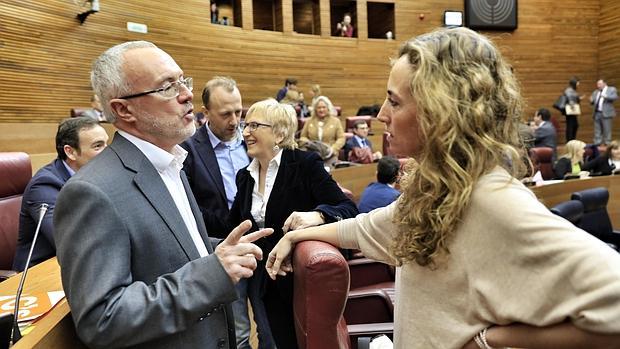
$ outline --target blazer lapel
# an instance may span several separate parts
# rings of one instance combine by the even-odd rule
[[[282,156],[281,161],[275,181],[267,205],[267,212],[274,212],[275,210],[285,208],[279,205],[287,192],[294,191],[294,188],[300,183],[297,179],[299,170],[299,163],[296,158],[294,150],[284,150]],[[266,217],[266,221],[270,218]]]
[[[159,174],[152,164],[141,151],[130,142],[117,134],[113,142],[110,146],[117,154],[125,166],[136,173],[134,177],[134,182],[145,197],[162,218],[184,251],[189,260],[196,259],[200,257],[192,239],[173,199]]]
[[[227,201],[224,185],[216,155],[208,135],[207,126],[205,125],[199,129],[199,133],[196,138],[198,154],[204,163],[207,172],[215,184],[221,197],[225,201]]]

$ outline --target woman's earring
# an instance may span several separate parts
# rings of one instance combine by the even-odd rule
[[[274,152],[277,152],[280,148],[276,143],[273,148]]]

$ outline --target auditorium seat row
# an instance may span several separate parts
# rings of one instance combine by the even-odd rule
[[[599,187],[572,193],[571,200],[563,202],[550,209],[553,213],[566,219],[578,227],[591,234],[607,244],[617,251],[620,251],[620,232],[614,230],[607,210],[607,206],[609,199],[609,193],[607,189],[603,187]]]

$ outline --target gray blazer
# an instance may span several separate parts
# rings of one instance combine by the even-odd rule
[[[552,148],[555,154],[556,148],[556,131],[553,125],[550,121],[546,121],[539,127],[535,131],[535,138],[534,147],[547,147]]]
[[[213,246],[219,241],[208,238],[201,214],[182,171],[181,175],[199,231],[207,246],[210,255],[201,259],[182,218],[156,169],[137,147],[117,133],[111,145],[84,167],[66,183],[58,197],[54,218],[55,235],[63,285],[79,337],[91,348],[234,348],[234,324],[228,304],[237,298],[234,285],[213,252]]]
[[[613,105],[613,102],[618,99],[617,89],[611,86],[607,86],[606,94],[602,96],[603,100],[602,109],[602,113],[604,118],[613,118],[616,114],[615,109]],[[596,108],[595,104],[597,100],[599,91],[598,89],[593,91],[591,96],[590,101],[593,106],[593,113],[596,114]]]

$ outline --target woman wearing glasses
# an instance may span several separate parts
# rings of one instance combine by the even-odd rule
[[[243,127],[243,136],[247,146],[247,153],[253,160],[247,168],[238,172],[236,182],[238,191],[230,213],[230,223],[235,225],[244,220],[248,219],[252,221],[254,230],[264,227],[274,228],[274,234],[256,243],[263,249],[263,254],[267,255],[286,231],[314,226],[353,217],[358,213],[355,204],[344,195],[336,183],[325,170],[322,161],[317,154],[298,150],[294,137],[297,126],[297,119],[294,109],[289,105],[281,104],[272,98],[254,104],[249,108]],[[297,348],[294,325],[292,300],[293,288],[292,277],[285,277],[274,281],[269,279],[263,263],[259,263],[249,285],[249,297],[256,316],[267,316],[273,337],[278,348]]]

